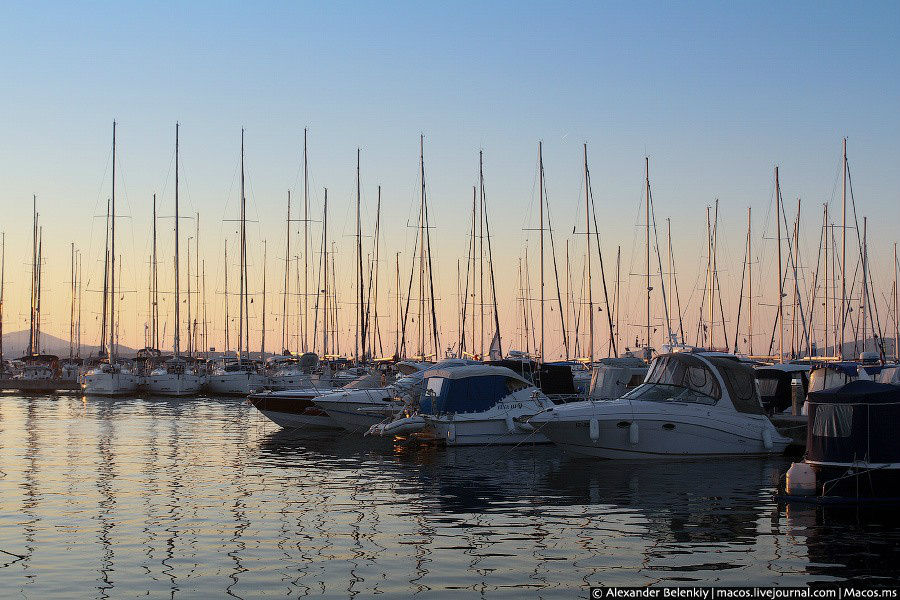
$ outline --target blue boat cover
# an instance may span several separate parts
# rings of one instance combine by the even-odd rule
[[[499,401],[523,385],[518,380],[499,375],[488,375],[458,379],[428,378],[428,385],[421,398],[419,412],[423,414],[471,413],[482,412],[491,408]],[[440,379],[441,383],[437,384],[436,379]],[[428,394],[429,389],[435,394]]]

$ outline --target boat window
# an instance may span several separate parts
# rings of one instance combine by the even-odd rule
[[[850,437],[852,429],[853,407],[848,405],[824,404],[816,407],[812,435],[816,436],[837,438],[838,437]]]
[[[770,396],[776,396],[779,381],[777,378],[767,377],[758,377],[757,382],[759,387],[760,395],[765,397]]]
[[[491,408],[499,401],[510,394],[507,384],[507,377],[499,375],[469,377],[458,379],[428,378],[427,390],[420,401],[420,412],[424,414],[472,413],[482,412]]]
[[[659,357],[654,363],[646,379],[646,384],[680,387],[712,399],[712,404],[721,398],[721,390],[715,376],[703,362],[696,358],[685,355]]]
[[[643,383],[645,376],[643,373],[636,373],[631,376],[629,381],[626,385],[626,387],[631,388],[637,387]]]
[[[756,382],[753,371],[748,367],[728,358],[711,358],[711,362],[717,367],[725,383],[734,407],[738,412],[749,414],[765,414],[757,393]]]
[[[506,386],[509,393],[513,393],[520,390],[525,389],[530,386],[528,384],[522,381],[512,377],[506,377]]]
[[[431,392],[435,395],[433,396],[440,397],[444,382],[447,381],[443,378],[429,378],[427,381],[427,388],[428,392]]]

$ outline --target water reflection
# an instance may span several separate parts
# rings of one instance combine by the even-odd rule
[[[99,598],[129,595],[212,597],[247,597],[327,594],[351,597],[382,593],[389,597],[465,595],[575,597],[593,583],[640,585],[651,583],[792,584],[829,580],[888,581],[899,575],[900,522],[892,515],[779,506],[774,499],[774,481],[788,464],[782,460],[730,460],[691,462],[592,462],[568,458],[549,446],[439,449],[396,446],[385,439],[277,429],[239,399],[103,399],[7,396],[0,405],[0,501],[17,509],[0,515],[0,549],[23,558],[0,553],[0,582],[5,596],[54,597],[73,589]]]

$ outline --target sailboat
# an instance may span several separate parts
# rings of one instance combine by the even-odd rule
[[[109,323],[109,344],[106,355],[106,360],[87,372],[82,383],[83,392],[87,395],[108,396],[119,396],[133,393],[137,388],[137,378],[128,367],[116,362],[116,349],[115,302],[116,298],[115,277],[115,218],[116,124],[114,120],[113,125],[112,180],[112,191],[110,203],[109,235],[110,247],[105,250],[110,259],[108,276],[104,276],[104,310],[109,309],[108,320],[104,312],[103,324]],[[101,349],[104,344],[107,331],[103,326]]]
[[[248,291],[247,287],[246,248],[246,212],[243,129],[242,131],[241,150],[240,232],[241,247],[240,258],[241,288],[239,297],[240,325],[237,357],[233,360],[227,360],[208,377],[206,387],[209,392],[218,395],[234,395],[245,396],[266,386],[268,378],[260,370],[255,362],[242,355],[245,328],[249,329],[249,315],[246,311]],[[249,346],[247,350],[249,356]]]
[[[202,377],[189,362],[182,357],[180,351],[180,325],[179,250],[179,182],[178,178],[179,154],[179,126],[176,122],[175,169],[175,318],[173,349],[173,358],[169,359],[164,365],[154,370],[147,376],[146,383],[147,390],[151,393],[167,396],[186,396],[193,395],[199,392],[204,382]]]

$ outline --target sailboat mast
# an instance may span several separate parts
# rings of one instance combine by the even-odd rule
[[[28,353],[29,357],[35,354],[34,347],[35,317],[36,272],[37,270],[37,228],[38,217],[36,209],[36,195],[33,195],[33,250],[32,257],[31,290],[30,313],[29,321],[30,327],[29,332]],[[104,338],[105,336],[105,328],[104,330]]]
[[[304,267],[304,286],[301,298],[303,309],[303,327],[302,348],[303,352],[309,352],[308,335],[308,316],[309,308],[308,275],[309,271],[308,264],[309,243],[308,238],[308,226],[309,222],[308,211],[309,207],[308,192],[308,165],[307,142],[307,128],[304,128],[304,148],[303,152],[304,162],[303,168],[304,172],[304,247],[303,251]],[[325,347],[322,352],[326,352]]]
[[[862,265],[863,298],[860,305],[862,326],[862,352],[866,351],[867,334],[866,319],[866,311],[868,299],[868,281],[867,246],[867,217],[863,217],[863,239],[862,243],[863,251],[861,259]]]
[[[587,279],[588,310],[589,322],[589,360],[592,368],[594,359],[594,319],[592,297],[591,270],[591,260],[590,239],[591,235],[590,222],[590,180],[587,157],[587,148],[585,142],[584,147],[584,171],[585,193],[585,212],[586,234],[586,252],[585,256]]]
[[[227,238],[224,243],[224,292],[225,332],[224,330],[225,338],[225,346],[224,350],[226,354],[230,348],[229,339],[229,330],[230,326],[229,315],[228,279],[228,265]]]
[[[262,284],[261,333],[261,349],[260,347],[261,360],[265,355],[265,345],[266,323],[266,277],[267,245],[266,240],[263,240],[263,265]]]
[[[240,191],[240,211],[239,258],[240,262],[239,271],[239,328],[237,356],[240,361],[242,357],[244,334],[244,299],[245,285],[244,274],[245,240],[244,236],[245,202],[245,182],[244,159],[244,130],[242,127],[241,132],[241,158],[240,162],[241,168]]]
[[[187,287],[186,291],[187,301],[187,335],[186,354],[189,358],[192,353],[191,300],[191,259],[191,247],[190,243],[192,238],[188,235],[186,252],[187,256],[186,267],[187,271],[186,276]]]
[[[545,355],[545,334],[544,301],[544,279],[545,275],[544,252],[544,181],[543,183],[544,172],[542,158],[542,142],[539,142],[539,194],[540,208],[539,212],[540,218],[539,234],[540,244],[540,328],[541,335],[540,342],[540,359],[543,363]]]
[[[363,265],[361,235],[361,200],[360,177],[360,149],[357,148],[356,185],[357,194],[356,203],[356,233],[357,251],[356,306],[356,331],[354,357],[357,364],[360,364],[360,348],[364,353],[365,343],[365,325],[363,321],[363,297],[364,293],[363,286]]]
[[[152,247],[152,290],[151,323],[151,341],[153,349],[159,349],[159,324],[158,281],[157,254],[157,218],[156,195],[154,192],[153,197],[153,217],[152,232],[153,236]]]
[[[398,360],[400,357],[400,340],[401,318],[401,304],[400,271],[400,252],[396,252],[395,258],[396,276],[395,280],[396,288],[396,321],[395,344],[395,351],[394,355]]]
[[[0,234],[0,378],[2,378],[4,370],[3,365],[3,312],[5,289],[5,231]]]
[[[327,358],[328,350],[328,257],[328,236],[327,215],[328,217],[327,204],[327,188],[324,189],[323,226],[323,253],[324,273],[323,318],[323,328],[322,332],[323,336],[322,343],[323,341],[322,351]]]
[[[781,196],[778,165],[775,168],[775,207],[777,230],[776,236],[778,269],[777,275],[778,305],[777,317],[779,325],[779,362],[783,362],[784,356],[784,334],[783,311],[783,304],[782,255],[781,228]]]
[[[829,276],[829,243],[830,231],[828,221],[828,203],[823,203],[823,242],[824,264],[824,282],[823,286],[824,290],[824,355],[829,357],[828,350],[831,334],[829,325],[830,299],[829,291],[831,284],[831,280]]]
[[[650,257],[650,193],[649,170],[649,157],[645,156],[645,184],[646,194],[645,217],[645,229],[646,235],[645,240],[646,272],[646,347],[648,350],[651,346],[650,341],[650,316],[651,290]]]
[[[419,354],[420,360],[425,360],[425,349],[426,345],[425,338],[425,285],[424,280],[425,258],[425,191],[424,168],[424,135],[420,133],[420,168],[421,190],[420,223],[420,243],[419,248],[420,252],[419,273]]]
[[[747,265],[748,287],[748,331],[747,335],[748,341],[748,354],[753,356],[753,315],[752,270],[751,237],[751,207],[748,206],[747,231]]]
[[[840,313],[841,317],[840,326],[840,343],[839,356],[842,360],[844,356],[845,333],[847,312],[846,307],[847,300],[846,279],[846,196],[847,170],[847,161],[846,138],[842,139],[842,197],[841,260],[841,296]]]
[[[116,283],[116,262],[115,239],[116,211],[115,201],[116,181],[116,121],[113,122],[112,155],[112,177],[111,210],[110,235],[111,239],[110,252],[110,288],[111,292],[109,309],[111,322],[115,319]],[[110,327],[109,358],[110,365],[114,362],[115,354],[114,333],[116,329],[116,324]]]
[[[378,304],[380,253],[380,225],[381,203],[381,187],[379,184],[378,191],[376,214],[374,260],[374,280],[372,284],[374,286],[373,295],[373,315],[374,329],[370,332],[371,346],[374,354],[375,338],[377,336],[379,347],[379,353],[383,352],[381,337],[381,331],[379,327],[378,312]],[[369,328],[367,317],[367,329]],[[459,264],[457,266],[459,271]]]
[[[179,123],[176,122],[175,174],[175,242],[174,246],[175,262],[175,294],[174,298],[175,302],[173,352],[175,358],[180,357],[180,292],[179,269],[180,256],[179,249],[179,138]]]
[[[287,196],[286,240],[285,259],[284,290],[282,317],[282,337],[281,346],[283,354],[288,348],[288,321],[287,312],[288,300],[290,289],[290,267],[291,259],[290,255],[291,219],[291,193],[288,189]]]
[[[71,297],[70,304],[70,316],[69,339],[69,358],[72,359],[74,355],[74,337],[75,315],[75,296],[76,292],[75,287],[75,253],[74,242],[71,242],[70,247],[71,251],[70,266],[70,293]]]

